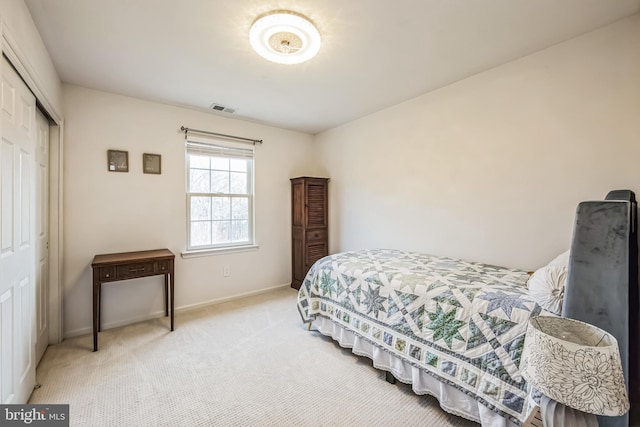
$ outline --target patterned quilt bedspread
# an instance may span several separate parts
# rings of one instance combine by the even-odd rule
[[[528,319],[539,314],[549,315],[528,295],[526,285],[528,274],[524,271],[403,251],[382,249],[334,254],[314,263],[299,291],[297,305],[304,322],[310,322],[318,316],[323,316],[387,351],[466,393],[484,405],[520,425],[525,419],[527,407],[527,387],[518,370]]]

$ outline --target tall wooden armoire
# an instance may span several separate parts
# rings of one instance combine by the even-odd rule
[[[299,289],[310,267],[319,259],[328,255],[328,178],[300,177],[291,179],[292,189],[292,288]]]

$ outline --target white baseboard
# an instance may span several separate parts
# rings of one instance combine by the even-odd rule
[[[289,287],[290,283],[284,284],[262,289],[243,293],[239,294],[233,296],[220,298],[198,303],[183,306],[176,308],[176,313],[184,312],[194,310],[206,306],[224,303],[230,301],[244,298],[265,293],[279,289],[285,287]],[[164,315],[164,312],[161,313]]]
[[[290,283],[283,284],[258,290],[243,293],[230,296],[182,306],[174,308],[176,313],[186,312],[208,306],[227,302],[273,291],[285,287],[289,287]],[[105,330],[148,320],[165,316],[164,309],[156,312],[124,320],[120,320],[107,323],[102,326],[101,330]],[[93,332],[92,326],[65,332],[64,338],[69,338],[89,334]]]

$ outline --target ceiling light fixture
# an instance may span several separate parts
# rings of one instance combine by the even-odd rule
[[[302,15],[289,11],[274,11],[260,17],[252,25],[249,33],[249,37],[252,48],[261,56],[270,61],[282,64],[297,64],[307,61],[316,55],[320,48],[321,42],[320,34],[312,22]]]

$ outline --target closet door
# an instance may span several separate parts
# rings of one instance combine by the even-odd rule
[[[0,163],[0,404],[26,403],[35,385],[35,330],[34,326],[35,306],[34,262],[35,258],[35,162],[34,158],[35,144],[35,98],[8,62],[3,57],[1,86]]]

